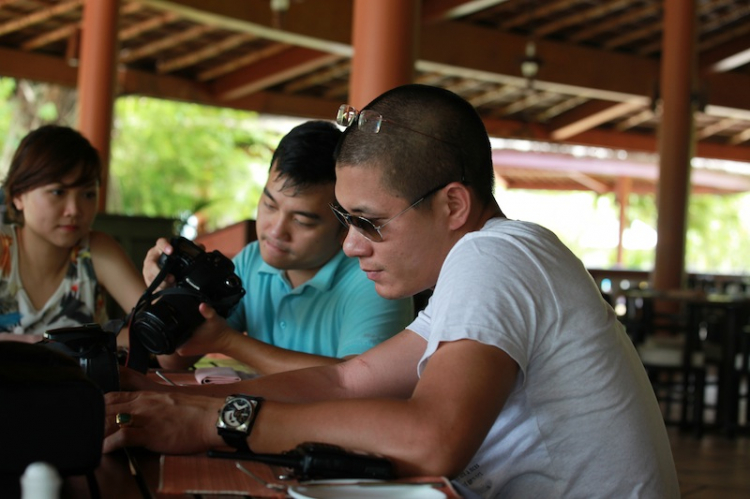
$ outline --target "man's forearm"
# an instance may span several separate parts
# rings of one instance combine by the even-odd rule
[[[252,367],[260,374],[265,375],[323,365],[331,365],[343,362],[341,359],[298,352],[270,345],[244,334],[233,334],[230,340],[220,353],[224,354]]]

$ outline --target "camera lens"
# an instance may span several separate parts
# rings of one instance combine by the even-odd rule
[[[172,296],[165,296],[149,307],[139,312],[133,319],[132,332],[149,352],[156,354],[171,354],[188,339],[194,327],[205,320],[197,309],[201,301],[196,298],[188,295],[176,295]]]

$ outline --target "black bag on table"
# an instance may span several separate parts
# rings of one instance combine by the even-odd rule
[[[76,359],[40,344],[29,344],[11,341],[0,341],[0,473],[6,482],[10,476],[20,477],[30,462],[43,461],[55,466],[62,476],[71,475],[92,474],[101,462],[105,412],[103,392],[84,372]]]

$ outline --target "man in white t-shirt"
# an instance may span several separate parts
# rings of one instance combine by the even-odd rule
[[[126,381],[133,388],[162,390],[168,393],[108,394],[106,451],[128,445],[143,445],[163,453],[197,452],[227,444],[259,452],[281,452],[305,441],[319,441],[385,455],[394,462],[399,475],[446,475],[462,489],[484,497],[679,498],[679,489],[667,435],[652,389],[631,342],[580,261],[550,232],[538,225],[506,219],[493,196],[493,172],[489,140],[480,118],[467,102],[447,90],[421,85],[406,85],[384,93],[361,111],[342,105],[337,121],[347,128],[338,146],[335,214],[350,228],[343,247],[347,255],[356,257],[382,297],[397,298],[434,288],[429,305],[405,331],[353,360],[342,364],[269,376],[231,386],[185,389],[162,387],[135,376]],[[226,429],[216,431],[218,411],[239,399],[254,405],[242,430],[228,435]],[[114,422],[116,413],[132,415],[133,425],[119,430]],[[180,426],[165,422],[179,415]],[[200,395],[230,396],[228,401]]]

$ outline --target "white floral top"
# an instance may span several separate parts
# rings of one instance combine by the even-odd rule
[[[94,322],[104,325],[107,319],[104,296],[96,277],[90,252],[88,239],[83,240],[78,246],[72,249],[69,267],[60,285],[41,310],[36,310],[23,287],[18,271],[18,249],[15,225],[1,225],[0,230],[0,332],[8,332],[18,334],[41,334],[48,330],[63,327],[72,327]]]

